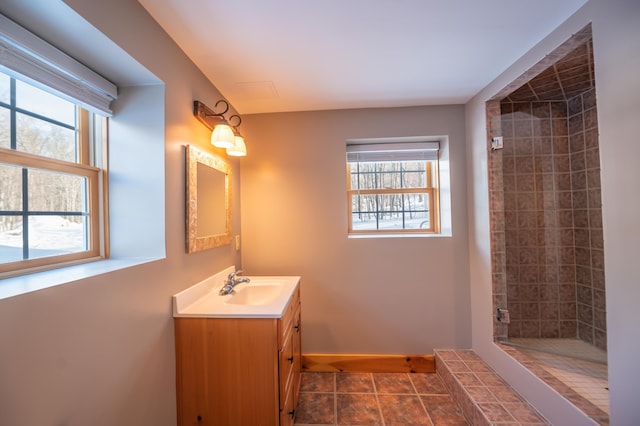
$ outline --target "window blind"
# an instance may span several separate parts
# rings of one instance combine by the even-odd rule
[[[347,144],[346,150],[347,154],[347,162],[351,163],[358,162],[379,162],[402,161],[422,161],[437,160],[439,148],[439,141],[430,141],[428,142],[379,143],[353,144]]]
[[[20,80],[24,80],[41,88],[80,105],[92,111],[111,116],[111,102],[117,98],[117,86],[68,55],[0,13],[0,70]]]

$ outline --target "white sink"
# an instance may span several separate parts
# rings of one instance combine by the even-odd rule
[[[281,289],[281,285],[273,284],[262,284],[254,285],[250,282],[245,285],[241,285],[237,286],[234,292],[229,299],[224,302],[230,304],[256,306],[262,306],[271,304],[277,297]]]
[[[251,282],[238,284],[232,294],[222,296],[218,294],[224,283],[229,273],[234,271],[234,267],[230,267],[173,296],[173,317],[251,317],[280,318],[299,283],[300,277],[296,276],[248,276]]]

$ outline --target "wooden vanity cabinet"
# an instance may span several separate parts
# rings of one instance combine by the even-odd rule
[[[300,298],[298,285],[281,318],[205,318],[183,317],[175,318],[178,426],[240,425],[293,425],[300,383],[301,355]]]

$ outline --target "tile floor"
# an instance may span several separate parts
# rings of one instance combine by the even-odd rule
[[[437,426],[441,425],[454,426],[468,425],[460,409],[452,399],[438,375],[434,373],[359,373],[345,372],[335,373],[303,372],[295,422],[295,426],[318,425],[370,425],[393,426],[422,425]]]

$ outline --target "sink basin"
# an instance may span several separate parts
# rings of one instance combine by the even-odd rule
[[[278,296],[281,290],[281,285],[271,285],[267,284],[263,285],[252,285],[250,283],[242,286],[242,288],[235,290],[234,294],[224,303],[230,304],[256,306],[262,306],[271,304]]]
[[[240,318],[280,318],[283,314],[288,302],[299,285],[300,276],[250,276],[250,283],[239,283],[234,289],[234,294],[220,296],[219,291],[224,284],[230,272],[236,269],[232,266],[221,271],[173,296],[173,313],[175,317],[223,318],[227,317]]]

